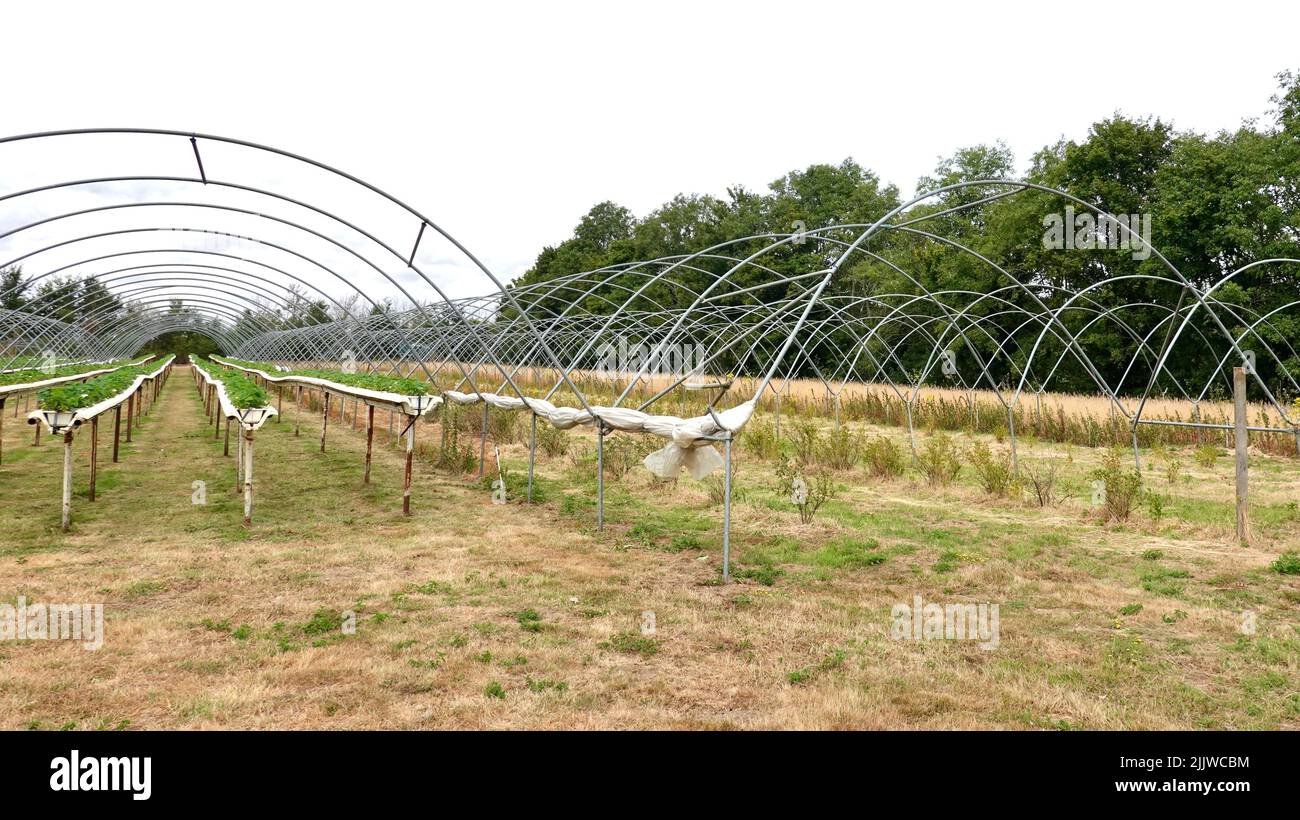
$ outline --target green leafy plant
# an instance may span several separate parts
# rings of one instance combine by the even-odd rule
[[[1142,475],[1136,467],[1126,468],[1124,464],[1124,452],[1118,448],[1111,448],[1103,457],[1102,466],[1089,474],[1093,479],[1100,482],[1104,491],[1103,504],[1106,520],[1120,522],[1127,521],[1135,504],[1141,495],[1143,483]]]
[[[776,469],[777,483],[776,492],[788,497],[798,510],[801,522],[807,524],[811,522],[820,508],[836,494],[836,487],[828,474],[823,470],[808,470],[806,466],[783,456]]]
[[[935,432],[927,441],[918,458],[918,465],[928,484],[932,486],[945,486],[955,480],[961,469],[961,463],[956,446],[949,435]]]
[[[42,390],[38,395],[38,402],[41,409],[62,412],[69,412],[93,406],[117,395],[129,389],[137,377],[150,374],[159,369],[160,365],[156,364],[124,367],[113,372],[94,377],[83,382],[64,384]]]
[[[995,454],[985,442],[977,442],[968,453],[968,458],[984,491],[988,494],[1001,497],[1009,494],[1013,481],[1011,458],[1009,452],[1002,452]]]
[[[878,435],[863,445],[863,457],[871,476],[879,478],[890,478],[900,476],[905,472],[905,461],[901,447],[891,439],[883,435]]]
[[[1292,551],[1288,551],[1281,554],[1275,561],[1270,564],[1270,569],[1281,574],[1295,575],[1300,574],[1300,552]]]
[[[407,377],[391,376],[367,372],[349,373],[338,370],[314,369],[300,369],[278,370],[271,364],[223,358],[219,361],[258,371],[267,375],[278,377],[288,375],[322,379],[343,385],[405,396],[433,395],[436,387],[428,382]]]

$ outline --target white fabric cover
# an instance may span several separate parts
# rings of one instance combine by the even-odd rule
[[[558,429],[569,429],[579,425],[594,425],[598,417],[609,428],[620,431],[651,434],[669,440],[666,446],[646,457],[643,464],[656,476],[665,479],[675,478],[684,467],[697,481],[723,467],[725,461],[707,439],[723,432],[735,433],[742,429],[754,412],[755,403],[751,400],[717,413],[718,421],[708,415],[688,419],[667,415],[654,415],[628,408],[593,406],[590,412],[584,409],[558,406],[543,399],[507,396],[489,392],[467,393],[449,390],[436,397],[430,410],[445,400],[457,405],[468,405],[484,402],[493,407],[506,410],[529,410]],[[392,398],[396,394],[380,394],[309,377],[278,377],[252,370],[273,381],[291,381],[320,386],[334,392],[356,395],[367,394]],[[238,369],[251,370],[228,364]]]

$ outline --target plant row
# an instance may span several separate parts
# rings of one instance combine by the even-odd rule
[[[91,378],[83,382],[73,382],[45,389],[38,394],[38,401],[41,409],[63,412],[70,412],[90,407],[115,396],[130,388],[137,377],[144,375],[149,375],[158,369],[157,363],[142,365],[122,367],[112,372]]]
[[[226,361],[239,366],[259,371],[271,376],[294,376],[321,379],[352,387],[407,396],[433,395],[435,391],[433,385],[427,382],[411,378],[388,376],[375,373],[350,373],[338,370],[314,369],[300,369],[278,370],[274,365],[228,358]]]
[[[204,359],[200,361],[200,365],[214,379],[221,382],[228,398],[234,407],[241,410],[266,407],[271,403],[267,392],[246,375],[238,370],[225,366],[220,363]]]
[[[17,370],[5,373],[0,373],[0,387],[18,384],[34,383],[55,378],[74,376],[84,373],[123,366],[127,362],[112,362],[108,363],[71,365],[52,368],[35,367]]]

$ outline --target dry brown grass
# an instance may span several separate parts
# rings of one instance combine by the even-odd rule
[[[773,554],[784,573],[771,587],[749,580],[719,586],[716,518],[699,483],[657,486],[640,470],[609,487],[609,526],[595,533],[588,477],[563,457],[540,464],[547,504],[497,506],[477,483],[418,465],[413,517],[400,516],[400,456],[380,445],[371,488],[359,484],[364,438],[332,422],[329,453],[317,454],[319,417],[302,415],[302,437],[291,435],[293,415],[259,435],[257,521],[248,531],[239,524],[230,465],[203,427],[200,407],[181,369],[120,465],[104,467],[100,501],[75,501],[73,533],[57,533],[57,447],[29,448],[30,428],[5,425],[0,599],[105,602],[107,639],[98,653],[60,642],[0,643],[0,727],[364,728],[667,728],[1299,727],[1297,581],[1264,569],[1277,554],[1300,543],[1300,522],[1285,511],[1296,485],[1293,465],[1263,457],[1258,470],[1259,542],[1249,549],[1229,545],[1216,505],[1225,505],[1227,459],[1207,471],[1187,463],[1187,479],[1171,489],[1187,519],[1104,527],[1095,523],[1079,488],[1057,509],[986,499],[969,483],[934,491],[911,479],[872,483],[860,469],[841,474],[842,495],[808,528],[768,489],[770,466],[741,453],[740,483],[747,496],[735,514],[737,568],[754,567]],[[958,641],[892,641],[889,608],[917,594],[930,601],[990,601],[1002,604],[1000,647],[991,653]],[[870,538],[887,561],[868,567],[821,565],[815,556],[836,540]],[[1061,458],[1077,485],[1098,453],[1031,444],[1024,458]],[[1144,591],[1140,578],[1154,565],[1189,572],[1177,596]],[[303,631],[318,611],[358,613],[357,634]],[[636,639],[646,610],[656,612],[653,655],[618,642],[620,634]],[[700,546],[669,552],[670,537],[697,522]],[[1259,635],[1240,635],[1240,610],[1259,612]],[[189,504],[194,479],[208,481],[209,505]],[[501,447],[512,472],[523,472],[518,443]],[[524,628],[517,614],[531,608],[542,616],[537,632]],[[663,535],[639,536],[635,525],[659,522]],[[84,483],[85,437],[81,436],[77,478]],[[1136,601],[1142,612],[1121,618],[1119,608]],[[492,681],[502,685],[504,700],[484,694]]]

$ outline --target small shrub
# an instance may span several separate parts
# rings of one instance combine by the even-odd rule
[[[802,464],[812,463],[815,459],[820,440],[819,431],[815,423],[807,419],[797,419],[791,423],[791,442],[796,460]]]
[[[1161,494],[1154,492],[1148,492],[1146,495],[1146,503],[1148,511],[1154,523],[1158,526],[1162,521],[1165,511],[1165,498]]]
[[[1090,473],[1091,477],[1100,482],[1104,491],[1103,505],[1107,521],[1126,522],[1131,514],[1134,505],[1141,496],[1143,480],[1140,472],[1135,467],[1129,468],[1124,467],[1125,453],[1118,448],[1109,450],[1103,458],[1102,466]]]
[[[1005,451],[996,454],[983,442],[977,442],[970,450],[968,458],[984,491],[989,494],[1000,497],[1008,495],[1012,484],[1012,467],[1010,453]]]
[[[537,428],[537,445],[545,456],[552,458],[564,456],[568,452],[570,444],[570,438],[568,433],[545,422],[539,421]]]
[[[496,681],[491,681],[486,686],[483,694],[487,697],[497,699],[506,699],[506,692],[500,683]]]
[[[521,416],[518,412],[496,408],[490,408],[488,419],[488,433],[492,440],[499,444],[507,444],[514,443],[518,438]]]
[[[956,446],[950,436],[942,433],[936,433],[928,439],[918,458],[918,465],[930,486],[945,486],[955,480],[961,468],[961,463]]]
[[[878,435],[873,439],[863,444],[863,457],[866,463],[870,475],[877,478],[890,478],[901,476],[906,468],[902,449],[891,439],[883,435]]]
[[[1208,469],[1214,467],[1219,457],[1220,453],[1219,448],[1208,444],[1200,447],[1196,450],[1194,458],[1199,467]]]
[[[765,421],[753,420],[746,426],[744,435],[741,439],[744,447],[758,458],[766,460],[775,460],[781,453],[780,442],[776,435],[774,423]]]
[[[709,501],[712,506],[722,506],[725,500],[726,488],[724,471],[709,475],[703,481],[708,494]],[[732,499],[733,503],[741,501],[745,494],[738,488],[736,478],[739,471],[733,461],[731,474],[732,478],[731,485]]]
[[[1056,492],[1057,466],[1056,462],[1048,462],[1044,464],[1027,465],[1024,471],[1025,480],[1033,494],[1033,498],[1039,507],[1053,506],[1057,500]]]
[[[643,437],[636,437],[629,435],[605,435],[602,458],[607,478],[616,481],[621,480],[654,449],[654,440]]]
[[[815,457],[818,463],[832,470],[848,470],[857,464],[861,457],[864,443],[862,434],[853,432],[842,426],[830,432],[816,444]]]
[[[820,508],[835,495],[836,489],[829,475],[824,471],[809,471],[802,465],[783,457],[776,470],[778,482],[776,492],[787,495],[798,510],[801,522],[807,524],[811,522]]]

